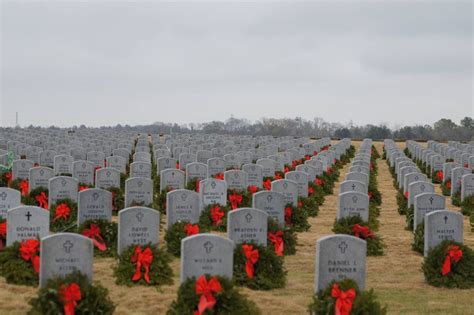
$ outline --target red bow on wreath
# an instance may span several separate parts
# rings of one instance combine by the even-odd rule
[[[459,246],[453,245],[449,245],[447,248],[447,254],[444,263],[442,267],[442,275],[444,276],[450,273],[451,271],[451,264],[459,262],[461,260],[463,253]]]
[[[352,232],[353,232],[355,237],[366,239],[374,236],[373,234],[367,226],[362,226],[358,224],[355,224],[352,228]]]
[[[79,191],[83,191],[89,189],[89,187],[87,186],[79,186]]]
[[[8,188],[9,187],[11,186],[12,178],[12,172],[7,172],[6,174],[5,172],[5,177],[7,184]]]
[[[268,179],[267,180],[263,182],[263,187],[267,190],[271,190],[271,181],[272,180]]]
[[[196,180],[196,192],[199,192],[200,190],[200,180],[198,177]]]
[[[310,160],[311,158],[311,156],[309,155],[305,155],[304,159],[306,160]]]
[[[284,168],[284,172],[285,174],[289,172],[290,170],[286,165]]]
[[[318,178],[316,178],[314,182],[315,182],[316,186],[322,186],[324,184],[323,180],[322,180]]]
[[[216,226],[222,223],[222,218],[223,218],[225,214],[222,210],[219,205],[215,205],[211,207],[210,211],[211,217],[213,224],[214,225]]]
[[[64,285],[60,288],[59,293],[60,298],[64,305],[64,311],[65,315],[74,315],[75,313],[75,309],[77,305],[77,301],[81,301],[82,297],[79,285],[76,284],[76,283],[72,283],[67,286],[64,286]]]
[[[194,224],[186,224],[184,228],[187,235],[187,236],[196,235],[194,234],[199,234],[199,226],[198,224],[192,225]]]
[[[356,291],[352,288],[346,291],[342,291],[339,287],[337,283],[334,283],[332,287],[331,296],[336,299],[335,311],[335,315],[349,315],[352,308],[353,302],[356,296]]]
[[[283,231],[279,230],[275,233],[269,232],[268,234],[268,238],[272,243],[274,247],[275,254],[278,256],[283,256],[284,250],[284,242],[282,237],[283,235]]]
[[[235,192],[233,192],[229,197],[229,201],[231,204],[231,208],[234,209],[238,208],[242,202],[243,198],[242,195],[239,194]]]
[[[136,265],[136,269],[135,273],[132,278],[132,281],[138,281],[142,278],[141,267],[145,268],[144,278],[147,283],[150,283],[149,271],[151,263],[153,262],[153,254],[152,250],[148,247],[142,251],[140,246],[136,246],[134,254],[131,259],[132,263]]]
[[[219,173],[215,174],[215,179],[224,180],[224,174],[222,173]]]
[[[53,220],[53,222],[57,221],[57,220],[62,218],[62,219],[66,220],[69,218],[71,210],[67,204],[65,203],[61,203],[56,207],[55,216]]]
[[[445,184],[445,185],[447,189],[451,189],[451,180],[448,180]]]
[[[275,174],[275,178],[276,180],[283,179],[283,178],[280,173],[281,172],[276,172]]]
[[[409,195],[408,191],[406,192],[405,193],[405,199],[408,200]]]
[[[370,200],[372,197],[372,193],[370,192],[368,192],[368,196]]]
[[[293,162],[292,160],[292,168],[295,169],[297,167],[298,163],[295,159]]]
[[[32,239],[28,239],[30,240],[22,241],[19,250],[21,256],[24,261],[31,261],[35,273],[39,273],[40,265],[40,257],[38,256],[40,248],[40,244],[38,240]]]
[[[332,172],[332,170],[329,166],[326,171],[326,172],[329,176]]]
[[[259,258],[259,253],[258,249],[254,249],[253,245],[242,245],[243,251],[246,258],[246,272],[249,279],[252,279],[254,275],[254,265],[258,262]]]
[[[100,251],[104,251],[108,248],[107,247],[103,238],[101,235],[100,227],[98,225],[94,224],[90,224],[90,226],[88,229],[84,229],[83,231],[83,235],[92,239],[94,246],[97,247]]]
[[[443,181],[444,176],[442,171],[437,171],[435,176],[441,181]]]
[[[46,209],[50,208],[49,207],[48,202],[48,196],[43,192],[41,192],[41,194],[35,197],[35,199],[39,204],[40,207]]]
[[[29,188],[29,184],[28,180],[21,180],[19,185],[22,197],[23,196],[27,196],[28,194]]]
[[[286,207],[285,210],[285,220],[286,224],[291,225],[292,208],[293,207]]]
[[[219,281],[216,277],[212,277],[208,282],[204,275],[201,275],[196,282],[195,289],[195,293],[200,296],[198,307],[198,311],[195,312],[195,315],[200,315],[204,313],[207,309],[212,310],[217,301],[213,294],[215,293],[219,293],[223,290]]]
[[[256,193],[258,191],[258,187],[254,185],[250,185],[249,187],[248,185],[248,191],[252,194]]]
[[[4,249],[6,237],[7,223],[6,221],[0,223],[0,250]]]
[[[308,186],[308,195],[311,196],[314,192],[314,190],[312,186]]]

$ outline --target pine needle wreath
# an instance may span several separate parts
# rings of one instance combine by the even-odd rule
[[[20,285],[37,286],[39,281],[39,274],[35,272],[31,261],[25,261],[22,257],[20,252],[21,242],[16,242],[9,246],[4,248],[0,253],[0,276],[4,277],[7,283],[15,284]]]
[[[288,227],[282,228],[273,218],[268,218],[268,233],[276,234],[280,231],[282,232],[283,246],[284,246],[283,255],[292,255],[296,254],[297,236],[294,230]],[[274,247],[269,237],[267,241],[268,246],[274,248]]]
[[[198,225],[207,231],[218,231],[225,232],[227,228],[227,213],[230,211],[228,207],[217,204],[213,204],[205,207],[201,213]],[[219,220],[213,220],[212,212],[214,207],[218,207],[220,208],[219,212],[223,212],[223,217]]]
[[[51,231],[56,232],[62,232],[71,231],[76,228],[78,211],[77,208],[77,203],[70,199],[60,199],[54,204],[50,206],[50,227]],[[64,211],[69,209],[67,216]],[[65,215],[60,216],[61,212]]]
[[[85,236],[89,233],[94,232],[94,226],[100,230],[97,231],[99,235],[92,236],[88,236],[93,239],[94,245],[94,255],[100,257],[115,257],[117,252],[117,243],[118,227],[117,223],[108,221],[103,219],[95,219],[91,220],[87,220],[81,224],[78,228],[78,233]],[[99,244],[105,245],[105,250],[101,250],[98,248]]]
[[[166,190],[162,190],[160,191],[155,199],[155,206],[158,211],[162,214],[166,214],[166,205],[167,193],[174,190],[168,187]]]
[[[243,250],[242,244],[236,244],[234,251],[234,260],[233,273],[234,281],[239,285],[247,287],[254,290],[270,290],[284,287],[286,283],[286,276],[287,272],[284,267],[283,262],[283,258],[276,255],[272,247],[274,246],[266,247],[252,243],[248,243],[253,247],[254,250],[258,250],[259,257],[257,262],[253,265],[254,273],[252,278],[249,277],[246,271],[247,258],[246,257]]]
[[[329,175],[325,172],[321,175],[316,177],[323,181],[323,183],[322,188],[325,195],[328,195],[333,194],[333,188],[335,180]]]
[[[199,179],[194,178],[194,179],[191,180],[187,183],[186,188],[188,190],[189,190],[193,191],[198,192],[197,188],[198,186],[197,182],[198,184]]]
[[[376,178],[376,175],[373,171],[370,176],[370,182],[369,180],[368,190],[370,198],[370,202],[375,203],[375,205],[380,206],[382,202],[382,197],[380,192],[377,187],[378,186]]]
[[[229,189],[227,191],[227,204],[228,208],[233,210],[231,198],[235,195],[236,196],[241,196],[242,200],[240,203],[236,203],[236,208],[233,209],[248,207],[251,207],[252,199],[252,195],[249,191],[245,190]]]
[[[313,217],[317,216],[319,211],[319,206],[315,197],[311,196],[311,197],[300,197],[299,196],[298,201],[301,206],[301,209],[309,215],[307,216]]]
[[[102,286],[90,284],[86,276],[77,271],[64,277],[56,277],[49,280],[46,286],[38,291],[38,296],[30,300],[29,303],[33,308],[27,313],[31,315],[50,314],[64,314],[64,303],[61,298],[60,289],[74,283],[79,286],[81,294],[81,299],[77,301],[75,309],[75,314],[102,314],[106,315],[114,313],[115,306],[108,295],[108,290]]]
[[[311,226],[308,221],[308,215],[304,209],[300,207],[295,207],[291,204],[287,204],[285,207],[285,225],[291,228],[297,232],[303,232],[308,230]]]
[[[112,187],[107,189],[108,191],[112,193],[112,214],[117,215],[120,210],[124,209],[125,202],[124,199],[124,194],[122,190],[122,189],[116,187]]]
[[[442,172],[440,173],[438,173],[440,171],[433,171],[431,174],[432,183],[436,184],[440,184],[442,183]],[[441,174],[441,176],[439,175],[440,174]]]
[[[454,206],[458,206],[459,207],[461,205],[461,201],[460,190],[456,192],[451,198],[452,203]]]
[[[319,315],[336,314],[336,298],[332,297],[332,289],[334,284],[337,284],[342,291],[346,291],[351,289],[355,289],[355,296],[350,313],[351,314],[359,314],[382,315],[387,314],[386,306],[382,306],[378,301],[373,289],[361,291],[356,283],[351,279],[346,279],[339,282],[334,281],[329,284],[327,288],[314,295],[312,303],[308,306],[309,314]]]
[[[186,221],[181,221],[175,223],[170,226],[170,228],[166,230],[166,233],[164,238],[166,242],[167,246],[166,245],[167,252],[171,254],[176,257],[181,257],[181,240],[188,236],[187,232],[185,227],[190,223]],[[192,225],[194,226],[197,225],[199,229],[199,233],[203,233],[207,231],[197,223]]]
[[[314,199],[317,205],[320,206],[324,203],[325,198],[325,194],[323,189],[320,185],[316,185],[316,183],[314,182],[309,182],[308,185],[313,191],[313,192],[309,197]]]
[[[414,236],[414,240],[412,244],[412,249],[417,252],[421,254],[424,254],[424,222],[423,222],[419,224],[418,224],[415,230]]]
[[[403,192],[399,190],[396,197],[398,206],[398,213],[401,215],[405,215],[407,210],[407,201]]]
[[[11,171],[7,171],[0,174],[0,187],[7,187],[11,184],[12,180],[12,173]]]
[[[346,234],[356,236],[353,229],[356,224],[363,227],[367,227],[371,230],[368,223],[363,221],[359,216],[353,216],[336,220],[333,226],[332,231],[337,234]],[[367,244],[367,256],[380,256],[384,254],[384,248],[386,247],[382,239],[378,236],[372,233],[372,236],[364,238],[365,237],[359,237],[365,240]]]
[[[437,287],[458,288],[465,289],[474,287],[474,251],[467,246],[453,241],[443,241],[442,243],[430,250],[424,260],[422,267],[426,281],[431,285]],[[459,261],[455,262],[451,261],[450,272],[445,275],[442,272],[446,258],[452,245],[457,246],[462,252],[462,256]]]
[[[0,252],[3,250],[6,245],[6,239],[7,227],[7,223],[5,218],[0,217]]]
[[[256,315],[261,314],[261,312],[255,303],[239,292],[238,290],[229,279],[220,276],[216,276],[223,291],[213,294],[217,302],[211,310],[206,310],[203,314],[210,315],[226,315],[247,314]],[[196,278],[189,278],[179,286],[177,300],[173,301],[166,315],[194,315],[198,307],[200,299],[200,295],[196,293]],[[206,274],[205,278],[209,281],[212,277]]]
[[[133,286],[137,285],[156,286],[169,285],[173,284],[173,271],[170,265],[172,258],[166,251],[150,243],[146,245],[138,246],[142,252],[148,248],[151,250],[153,259],[149,267],[149,282],[146,281],[144,269],[142,265],[140,272],[140,278],[135,281],[132,280],[133,276],[137,273],[137,264],[132,261],[134,257],[137,245],[132,245],[126,248],[119,257],[116,267],[114,269],[114,275],[116,279],[116,284],[120,285]]]
[[[450,196],[451,192],[451,181],[450,179],[441,184],[440,187],[443,195],[446,196]]]
[[[33,189],[23,200],[26,205],[38,206],[40,207],[41,205],[39,201],[38,201],[36,197],[40,197],[44,193],[45,198],[47,203],[49,191],[47,188],[41,187],[40,187]]]
[[[474,212],[474,195],[470,195],[472,196],[465,197],[463,201],[462,201],[460,205],[461,207],[461,211],[464,215],[468,216],[472,216],[472,215]]]
[[[371,150],[371,154],[374,159],[379,159],[381,157],[380,154],[374,145],[372,145]]]
[[[406,218],[406,225],[407,223],[406,229],[410,231],[413,231],[414,219],[414,207],[412,206],[410,206],[407,210],[405,214]]]

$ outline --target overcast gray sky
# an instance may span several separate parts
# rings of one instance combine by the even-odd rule
[[[321,117],[331,122],[385,123],[391,126],[418,123],[432,123],[443,116],[458,121],[465,116],[473,116],[473,1],[340,1],[284,2],[257,1],[249,2],[215,2],[77,1],[1,1],[2,66],[0,125],[13,126],[17,110],[22,124],[69,126],[85,124],[90,126],[151,123],[157,121],[185,123],[227,119],[232,114],[236,117],[256,120],[262,117]]]

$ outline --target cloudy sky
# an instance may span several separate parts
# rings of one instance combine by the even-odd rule
[[[465,116],[473,116],[473,1],[312,1],[291,2],[253,1],[160,2],[144,1],[1,1],[1,126],[13,126],[18,111],[21,124],[69,126],[83,124],[90,126],[151,123],[157,121],[185,123],[227,119],[230,115],[255,120],[265,117],[321,117],[331,122],[382,123],[392,126],[419,123],[432,123],[443,116],[458,121]]]

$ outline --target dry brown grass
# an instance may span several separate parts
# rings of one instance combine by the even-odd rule
[[[379,160],[379,187],[383,197],[379,234],[383,237],[387,245],[385,256],[368,258],[367,287],[375,289],[381,302],[388,305],[389,314],[474,314],[474,309],[471,303],[474,294],[474,290],[450,290],[431,287],[425,283],[421,269],[422,257],[411,250],[412,234],[405,230],[405,219],[398,214],[392,179],[385,161]],[[332,195],[327,197],[317,218],[310,218],[311,228],[308,232],[298,234],[299,243],[296,256],[285,257],[285,265],[288,270],[288,282],[286,288],[267,292],[252,291],[247,289],[241,290],[260,306],[264,314],[304,314],[313,294],[315,248],[316,240],[325,235],[332,234],[331,230],[336,214],[336,196]],[[94,265],[94,278],[109,289],[111,298],[117,305],[117,314],[164,314],[170,303],[176,296],[179,279],[179,260],[174,260],[172,266],[175,273],[175,285],[164,287],[160,289],[138,287],[130,288],[115,285],[112,271],[113,259],[96,259]],[[25,314],[29,308],[27,300],[35,295],[36,289],[6,284],[4,279],[0,279],[0,314]],[[470,230],[468,220],[465,221],[465,243],[474,248],[474,235]],[[382,143],[376,143],[377,150],[382,153]],[[348,166],[341,171],[341,179],[345,176]],[[337,183],[334,191],[337,196],[339,183]],[[449,209],[458,210],[450,205]],[[361,143],[355,142],[356,148]]]

